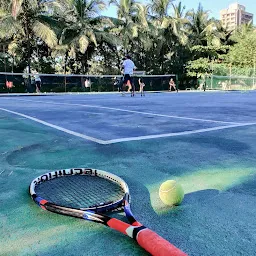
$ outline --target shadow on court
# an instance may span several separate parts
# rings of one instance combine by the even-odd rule
[[[0,224],[1,232],[0,241],[1,255],[44,255],[97,255],[132,256],[148,254],[131,239],[115,231],[98,224],[55,214],[40,209],[29,197],[28,186],[33,179],[41,174],[55,170],[77,167],[90,167],[111,172],[123,178],[129,186],[131,195],[133,213],[138,220],[190,255],[199,256],[217,255],[224,256],[256,255],[255,219],[256,211],[255,159],[256,151],[256,126],[252,125],[179,136],[130,141],[104,145],[75,136],[17,115],[0,110],[0,206]],[[146,97],[144,105],[135,98],[133,104],[126,98],[121,102],[120,98],[115,99],[116,95],[106,98],[96,95],[76,98],[75,103],[100,104],[110,107],[135,110],[140,106],[140,111],[189,116],[199,118],[241,122],[256,121],[254,98],[254,94],[230,94],[181,94],[159,94]],[[182,204],[176,207],[168,207],[163,205],[158,196],[159,185],[169,179],[177,180],[184,187],[185,197]],[[124,126],[104,132],[104,123],[100,123],[100,129],[97,130],[97,118],[81,119],[75,113],[72,125],[78,124],[81,129],[87,122],[96,127],[92,133],[108,139],[115,138],[107,136],[117,129],[124,129],[119,135],[136,136],[126,131]],[[164,129],[181,129],[170,117],[162,119]],[[110,123],[107,112],[100,118],[110,125],[118,125],[118,118],[122,117],[120,123],[125,126],[125,115],[119,115],[115,122]],[[51,111],[60,106],[52,105],[48,110],[48,121],[55,118]],[[127,122],[130,127],[141,118],[130,117]],[[20,103],[8,102],[17,111],[22,111]],[[144,124],[150,129],[157,124],[156,120]],[[74,97],[59,96],[70,104]],[[197,111],[193,107],[197,102],[203,108]],[[8,108],[5,100],[0,100],[0,105]],[[244,108],[239,110],[236,101],[240,104],[245,104]],[[70,112],[81,111],[73,106]],[[195,124],[187,120],[190,127]],[[215,100],[214,106],[208,101]],[[244,111],[248,106],[249,112]],[[149,107],[155,103],[156,107]],[[175,110],[172,104],[176,104]],[[144,118],[141,122],[146,122]]]

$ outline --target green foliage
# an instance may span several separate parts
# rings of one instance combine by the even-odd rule
[[[237,66],[234,66],[227,63],[217,63],[213,64],[213,75],[222,76],[243,76],[250,77],[255,76],[255,72],[254,68]]]
[[[0,71],[22,71],[28,66],[42,73],[63,73],[120,74],[120,65],[123,55],[129,53],[132,57],[138,70],[144,70],[149,74],[158,74],[173,73],[178,75],[182,83],[186,80],[187,76],[195,78],[203,78],[213,73],[219,75],[227,75],[232,74],[249,76],[254,73],[253,69],[256,58],[256,36],[252,24],[242,26],[234,32],[228,31],[217,21],[209,17],[209,12],[203,9],[201,3],[196,9],[186,10],[181,2],[177,3],[171,0],[151,0],[146,4],[132,0],[111,0],[107,3],[101,0],[55,0],[51,1],[39,0],[2,0],[0,4]],[[117,9],[117,18],[102,17],[99,12],[105,8],[108,4],[114,4]],[[12,17],[13,6],[16,11]],[[100,86],[96,85],[95,90],[99,90]],[[80,90],[78,87],[71,90]]]
[[[194,56],[199,57],[203,57],[213,59],[218,59],[222,57],[224,53],[225,54],[226,54],[230,48],[230,46],[224,45],[216,46],[212,45],[208,46],[196,45],[191,48],[191,49],[194,55]]]
[[[55,32],[51,27],[53,26],[52,20],[49,15],[47,7],[48,3],[47,1],[19,0],[13,0],[7,5],[0,6],[0,13],[4,14],[0,17],[0,43],[6,44],[5,40],[8,39],[7,49],[8,47],[8,53],[13,59],[12,65],[16,65],[11,69],[21,71],[28,66],[30,72],[31,70],[31,66],[33,66],[36,58],[39,58],[36,52],[40,48],[39,41],[44,42],[48,49],[53,48],[57,43],[57,38]],[[43,56],[48,58],[49,51]]]
[[[253,67],[256,63],[256,33],[254,32],[248,32],[247,34],[238,36],[237,39],[237,44],[236,44],[230,48],[230,50],[225,59],[228,62],[235,66],[240,67]]]
[[[204,58],[200,58],[198,59],[193,61],[189,61],[187,66],[187,70],[188,76],[193,77],[202,78],[206,77],[211,74],[211,66],[209,60],[210,59]]]

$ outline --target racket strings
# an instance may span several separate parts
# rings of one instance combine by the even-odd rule
[[[71,176],[66,176],[57,178],[43,182],[39,184],[35,187],[35,191],[37,195],[50,202],[56,204],[72,208],[89,208],[93,207],[110,202],[114,202],[119,200],[123,198],[125,192],[119,184],[110,181],[106,179],[95,176],[79,175],[73,175]]]

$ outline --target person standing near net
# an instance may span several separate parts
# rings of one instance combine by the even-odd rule
[[[140,87],[140,91],[139,92],[141,93],[141,97],[144,96],[145,96],[144,90],[145,84],[143,80],[143,78],[139,78],[138,82]]]
[[[34,75],[36,90],[36,92],[39,93],[41,92],[41,79],[37,72],[36,71]]]
[[[88,89],[86,88],[91,88],[91,82],[89,78],[86,78],[84,84],[85,88]]]
[[[124,92],[126,88],[126,85],[125,87],[123,80],[124,82],[124,73],[123,62],[127,59],[125,58],[126,57],[122,58],[122,62],[120,64],[120,71],[122,75],[122,76],[119,86],[119,92],[123,93],[122,94],[123,97],[124,93]]]
[[[178,92],[178,88],[177,88],[173,79],[172,77],[169,82],[169,87],[170,85],[169,90],[170,91],[171,91],[173,86],[174,89],[175,90]]]
[[[118,92],[122,92],[123,77],[114,77],[114,86],[116,86],[118,90]]]
[[[130,83],[131,89],[131,97],[133,97],[134,96],[135,88],[133,81],[133,77],[132,79],[133,72],[135,69],[136,68],[134,63],[129,55],[128,54],[123,62],[122,66],[123,66],[124,79],[123,83],[123,87],[129,85]]]

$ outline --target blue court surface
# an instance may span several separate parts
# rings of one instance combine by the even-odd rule
[[[131,239],[105,226],[44,211],[31,200],[28,191],[29,184],[35,177],[50,171],[79,167],[94,168],[111,172],[123,178],[129,186],[132,199],[131,206],[134,214],[139,221],[159,234],[189,255],[248,256],[256,255],[256,113],[256,92],[197,92],[147,93],[144,98],[138,94],[134,97],[112,93],[76,94],[25,96],[14,97],[6,95],[0,98],[0,225],[1,229],[0,242],[0,255],[115,255],[119,256],[134,255],[149,255]],[[177,180],[186,192],[181,206],[170,207],[163,204],[158,195],[159,186],[166,180]]]

